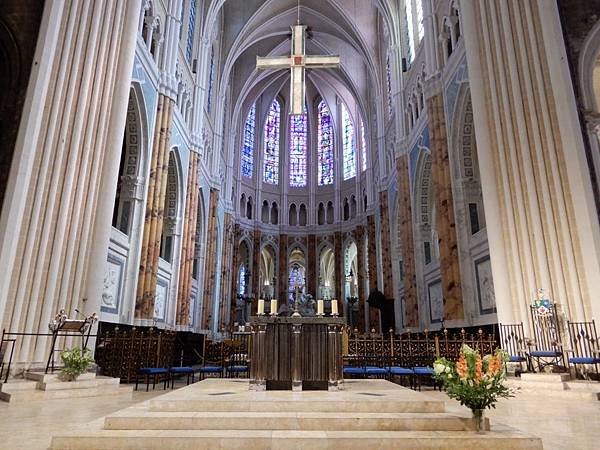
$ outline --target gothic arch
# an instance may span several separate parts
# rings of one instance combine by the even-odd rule
[[[600,112],[600,19],[594,26],[587,36],[582,46],[578,64],[578,69],[579,83],[581,87],[583,107],[588,110],[596,112]]]

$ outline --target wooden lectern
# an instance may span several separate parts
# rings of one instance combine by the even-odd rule
[[[251,318],[252,336],[252,348],[250,366],[250,388],[257,390],[337,390],[341,388],[343,383],[342,360],[342,330],[344,319],[336,317],[303,317],[255,316]]]

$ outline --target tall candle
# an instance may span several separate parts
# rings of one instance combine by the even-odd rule
[[[324,314],[324,301],[321,299],[320,298],[317,302],[317,314],[320,315]]]
[[[277,303],[277,299],[272,299],[271,302],[271,310],[270,314],[272,315],[276,315],[277,313],[277,308],[278,310]]]
[[[258,315],[263,315],[264,313],[264,299],[259,299],[258,302],[258,309],[257,311]]]
[[[338,304],[336,299],[333,299],[331,302],[331,314],[334,315],[338,315]]]

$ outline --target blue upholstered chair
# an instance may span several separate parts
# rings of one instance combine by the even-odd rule
[[[176,376],[181,375],[186,375],[187,379],[186,380],[186,385],[190,384],[190,377],[193,384],[195,380],[195,372],[193,368],[188,366],[182,366],[178,367],[171,367],[170,370],[171,389],[173,390]]]
[[[546,302],[543,309],[534,305],[530,306],[534,336],[533,340],[531,340],[531,348],[529,352],[530,357],[536,361],[538,370],[543,371],[545,367],[552,366],[561,370],[566,370],[566,361],[563,346],[562,335],[554,303]]]
[[[594,366],[596,377],[600,381],[598,366],[600,363],[600,344],[598,341],[597,331],[595,327],[595,321],[593,320],[590,322],[568,322],[568,330],[570,337],[571,348],[567,351],[573,355],[568,358],[569,364],[573,364],[577,375],[578,372],[577,366]],[[587,374],[583,369],[580,373],[583,378],[586,378]]]
[[[509,362],[514,363],[518,363],[520,370],[516,375],[520,375],[523,370],[523,363],[526,363],[527,369],[531,370],[528,350],[527,345],[527,339],[524,333],[523,322],[516,324],[499,324],[500,338],[500,346],[509,356]]]
[[[150,377],[152,377],[153,389],[154,391],[158,376],[159,377],[162,376],[164,377],[164,389],[166,389],[169,378],[169,371],[167,368],[155,367],[146,367],[138,369],[136,377],[136,381],[135,390],[139,389],[138,388],[139,376],[144,376],[146,384],[146,393],[149,389]]]

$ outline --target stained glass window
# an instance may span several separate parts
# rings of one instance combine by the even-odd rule
[[[246,295],[246,269],[245,265],[240,266],[239,274],[239,278],[238,293],[242,295]]]
[[[414,20],[413,15],[412,0],[405,0],[405,16],[407,27],[407,58],[408,62],[412,62],[414,58],[415,54],[414,29],[413,20]]]
[[[265,124],[264,133],[264,172],[263,181],[270,184],[278,184],[279,166],[279,147],[280,125],[281,108],[279,102],[275,99],[270,107]]]
[[[254,103],[249,112],[245,123],[241,165],[242,175],[251,178],[253,173],[253,163],[254,151],[255,135],[256,113],[256,106]]]
[[[303,292],[302,291],[305,285],[305,268],[299,265],[294,264],[290,270],[289,283],[289,299],[292,303],[295,299],[295,295],[296,287],[298,287],[299,292]]]
[[[418,42],[420,42],[422,38],[423,40],[424,34],[423,13],[422,0],[415,0],[415,6],[417,25],[417,34]]]
[[[211,55],[209,71],[209,79],[207,97],[207,110],[210,114],[211,109],[212,99],[212,95],[214,80],[214,46],[211,50]]]
[[[197,0],[191,0],[190,5],[188,25],[188,29],[186,47],[186,58],[189,64],[192,60],[193,46],[196,20],[196,12]]]
[[[356,146],[355,129],[346,105],[342,102],[342,131],[343,163],[343,175],[344,181],[356,176]]]
[[[318,186],[328,185],[333,183],[334,167],[333,125],[330,111],[324,100],[321,100],[318,106]]]
[[[304,187],[307,183],[307,117],[305,108],[305,114],[299,115],[290,115],[290,187]]]
[[[360,122],[361,143],[360,141],[361,147],[362,172],[363,170],[364,172],[367,168],[367,144],[365,136],[365,131],[364,122],[361,117]]]

